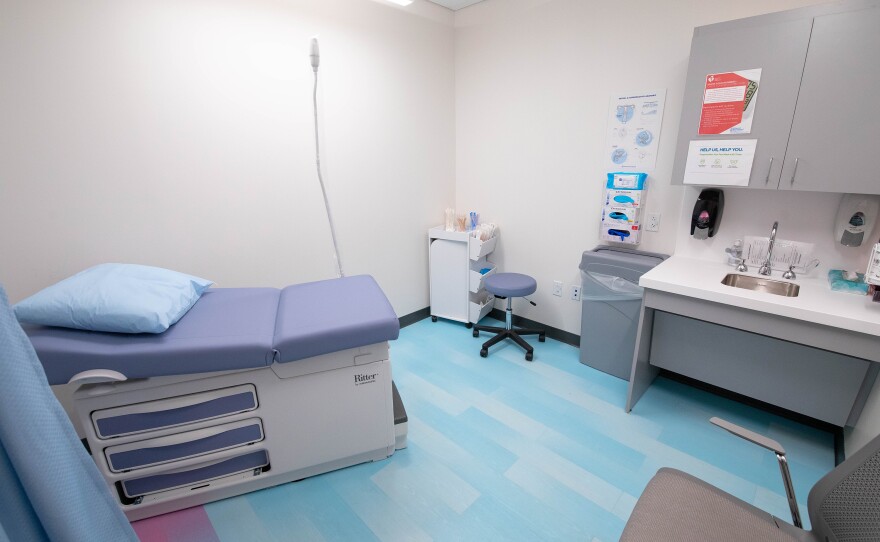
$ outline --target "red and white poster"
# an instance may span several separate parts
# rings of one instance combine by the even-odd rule
[[[731,72],[710,74],[706,76],[704,91],[702,109],[699,128],[699,135],[738,134],[746,134],[750,133],[757,97],[761,72],[761,68]]]

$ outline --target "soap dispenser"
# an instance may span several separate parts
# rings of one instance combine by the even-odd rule
[[[835,239],[844,246],[853,247],[861,246],[865,239],[870,237],[875,225],[880,207],[880,197],[857,194],[845,194],[842,198],[835,223]]]
[[[718,231],[723,212],[724,202],[723,190],[711,188],[702,190],[694,206],[691,223],[690,230],[691,235],[696,239],[706,239],[715,235]]]

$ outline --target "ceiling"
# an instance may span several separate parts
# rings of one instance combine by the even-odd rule
[[[467,7],[483,0],[430,0],[432,2],[450,9],[452,10],[456,10]]]

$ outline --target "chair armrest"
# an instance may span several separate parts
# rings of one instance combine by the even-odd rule
[[[776,453],[776,454],[784,456],[785,452],[784,448],[776,441],[752,431],[717,417],[712,417],[710,422],[735,435]]]
[[[803,527],[796,499],[784,448],[776,441],[732,423],[714,416],[710,422],[735,435],[769,450],[774,452],[777,457],[782,478],[794,525],[799,528]]]

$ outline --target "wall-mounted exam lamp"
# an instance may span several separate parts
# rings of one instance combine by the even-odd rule
[[[320,158],[318,115],[318,104],[317,100],[318,80],[318,73],[320,62],[319,42],[316,36],[310,40],[310,61],[314,74],[314,88],[313,95],[314,117],[316,162],[317,174],[324,202],[329,225],[334,252],[333,253],[337,271],[337,275],[340,279],[345,276],[340,259],[334,223],[332,217],[330,206],[323,179]]]

